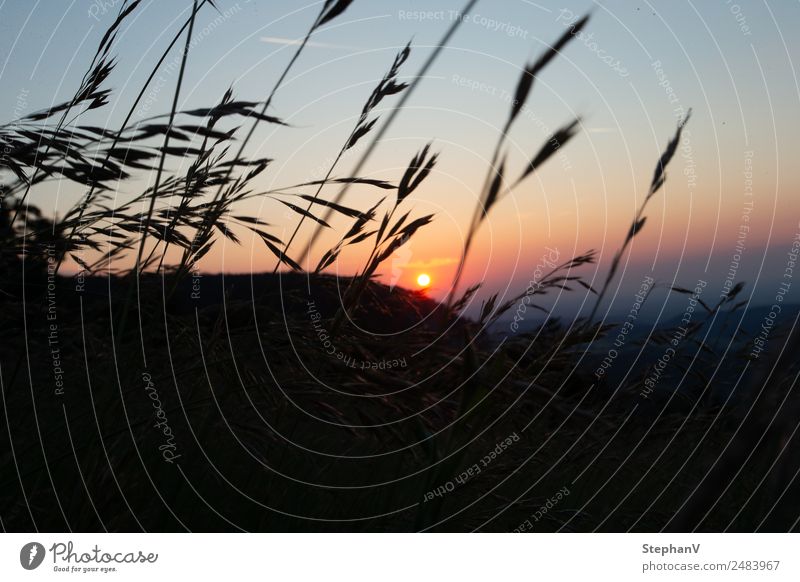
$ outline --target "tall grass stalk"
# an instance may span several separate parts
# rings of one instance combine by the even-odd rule
[[[110,158],[110,151],[117,146],[147,89],[152,82],[161,66],[186,29],[192,22],[195,16],[209,0],[202,0],[199,5],[193,7],[193,12],[176,33],[155,64],[150,71],[148,77],[142,85],[113,139],[105,160],[107,163]],[[67,215],[77,212],[77,216],[66,239],[66,248],[69,249],[72,241],[82,223],[83,216],[94,200],[97,189],[96,184],[92,184],[84,200]],[[59,257],[55,272],[59,271],[67,252],[63,252]]]
[[[212,201],[212,205],[218,202],[222,196],[228,179],[236,166],[236,162],[243,159],[244,153],[257,128],[269,109],[275,96],[285,81],[288,75],[306,48],[311,37],[318,28],[340,14],[348,7],[352,0],[326,0],[320,12],[317,16],[273,86],[264,102],[259,115],[255,117],[237,152],[230,165],[224,180],[220,185]],[[177,271],[178,276],[184,273],[193,248],[185,249]],[[204,223],[202,228],[206,232],[212,225]],[[202,240],[203,232],[199,232],[195,239]],[[279,258],[278,265],[281,261]]]
[[[120,337],[124,337],[127,319],[133,297],[134,289],[138,296],[140,292],[140,269],[148,232],[152,219],[167,153],[167,149],[170,138],[170,132],[173,126],[177,109],[192,37],[194,25],[198,9],[198,0],[193,0],[193,9],[191,14],[180,66],[169,117],[167,130],[164,135],[164,140],[158,167],[147,213],[140,236],[139,245],[133,272],[136,282],[135,286],[130,286],[120,322],[119,331]],[[138,315],[141,321],[141,310]]]
[[[480,194],[479,200],[475,207],[446,303],[448,307],[452,306],[474,239],[480,226],[497,200],[503,185],[504,162],[499,164],[503,147],[507,142],[511,130],[525,106],[532,89],[536,77],[544,68],[583,28],[591,16],[587,14],[568,28],[556,42],[552,45],[536,60],[525,67],[518,81],[507,120],[498,136]],[[534,159],[515,185],[525,178],[551,155],[555,150],[548,153],[534,165]],[[565,141],[573,136],[568,131],[561,140]],[[556,150],[563,143],[556,141]],[[539,153],[546,152],[547,143]],[[556,136],[546,142],[551,144]]]
[[[66,122],[68,115],[73,108],[84,101],[79,97],[86,92],[87,82],[94,86],[99,85],[100,81],[93,80],[93,76],[101,70],[101,65],[113,41],[112,33],[130,13],[134,10],[141,0],[134,0],[133,4],[128,7],[128,0],[125,0],[120,8],[116,19],[106,32],[101,40],[89,66],[82,79],[78,90],[67,103],[53,133],[59,133]],[[39,165],[35,165],[32,176],[27,182],[24,192],[11,219],[10,224],[14,225],[19,216],[20,209],[25,205],[32,186],[36,183],[36,179],[40,171]],[[45,157],[50,150],[49,143],[44,152]],[[109,73],[113,66],[113,62],[109,67]]]
[[[613,257],[607,276],[596,298],[595,303],[587,320],[589,326],[595,318],[600,305],[605,297],[626,252],[636,235],[640,233],[646,222],[646,217],[644,213],[649,202],[665,183],[666,177],[666,167],[674,155],[680,142],[682,130],[691,117],[691,109],[689,109],[684,118],[680,120],[674,136],[658,161],[648,192],[636,213],[622,244]]]
[[[479,0],[469,0],[460,11],[461,18],[455,19],[435,48],[428,57],[409,85],[408,89],[402,94],[396,106],[389,114],[386,120],[372,138],[370,143],[352,171],[352,175],[358,176],[361,172],[382,139],[398,116],[402,112],[406,102],[410,99],[418,85],[425,79],[428,72],[435,63],[442,52],[449,44],[456,32]],[[322,232],[323,226],[318,223],[300,255],[301,258],[307,258]],[[340,204],[352,184],[347,183],[339,190],[333,203]],[[322,216],[322,220],[326,222],[331,218],[333,211],[329,207]]]
[[[405,83],[398,83],[397,78],[400,68],[410,55],[410,44],[397,54],[391,67],[370,95],[350,133],[341,147],[313,195],[288,241],[286,243],[284,252],[288,254],[290,246],[297,235],[306,217],[314,217],[310,210],[318,200],[323,188],[331,177],[335,168],[347,150],[355,146],[357,142],[369,133],[379,118],[370,119],[371,113],[384,98],[405,91],[409,86]],[[327,226],[327,222],[323,219],[315,219],[320,226]],[[276,265],[273,274],[280,265],[280,260]],[[303,260],[302,255],[298,263],[302,264]],[[332,211],[333,207],[327,207]]]
[[[148,210],[140,240],[134,271],[138,276],[145,246],[149,227],[152,219],[156,201],[158,197],[161,180],[171,135],[170,132],[173,128],[185,72],[198,6],[197,0],[193,0],[193,7],[192,14],[189,20],[189,25],[184,48],[182,52],[181,61],[166,131],[164,135],[164,139]]]

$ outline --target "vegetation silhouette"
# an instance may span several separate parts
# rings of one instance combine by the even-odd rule
[[[108,106],[117,35],[140,8],[140,0],[125,0],[71,99],[0,126],[2,197],[0,205],[0,285],[4,336],[0,362],[3,416],[0,499],[3,528],[10,531],[514,531],[532,519],[534,531],[793,530],[797,528],[795,430],[797,399],[792,393],[797,366],[789,350],[770,349],[757,363],[750,356],[752,340],[742,335],[722,336],[721,321],[736,321],[744,309],[741,283],[714,307],[700,301],[705,317],[686,328],[657,390],[641,395],[657,361],[636,355],[617,382],[598,379],[594,372],[621,323],[595,319],[631,241],[645,229],[645,206],[662,187],[689,115],[680,122],[657,163],[652,182],[599,291],[580,272],[598,258],[592,250],[560,262],[531,287],[510,298],[490,296],[475,319],[464,316],[482,285],[459,286],[477,232],[491,210],[580,132],[581,119],[569,120],[514,174],[503,151],[537,80],[591,18],[579,19],[521,73],[505,126],[499,134],[448,299],[438,304],[423,292],[382,285],[376,277],[387,260],[424,228],[435,228],[435,216],[417,214],[408,197],[423,190],[441,155],[429,144],[409,158],[399,182],[358,175],[396,113],[381,124],[375,108],[394,99],[401,104],[425,74],[408,84],[400,80],[413,46],[402,48],[361,108],[356,122],[322,179],[264,191],[256,179],[271,168],[272,158],[248,158],[247,145],[260,124],[287,125],[271,112],[273,100],[315,32],[346,13],[353,0],[327,0],[264,100],[239,99],[228,89],[215,105],[188,110],[178,108],[197,13],[217,8],[212,0],[197,0],[150,73],[118,130],[81,124],[82,114]],[[236,275],[200,273],[200,262],[221,239],[239,244],[244,234],[254,234],[277,263],[273,274]],[[182,46],[181,65],[169,112],[132,124],[133,114],[168,54]],[[563,325],[537,303],[544,295],[579,290],[595,295],[591,317]],[[243,200],[270,198],[291,212],[298,222],[287,241],[279,237],[274,222],[238,211]],[[46,216],[31,199],[55,191],[64,180],[83,187],[81,200],[62,216]],[[544,324],[498,337],[499,321],[521,305],[545,314]],[[341,237],[311,266],[310,251],[333,217],[348,221]],[[363,248],[364,266],[349,278],[328,274],[344,249]],[[658,354],[680,328],[679,324],[639,334],[641,353]],[[354,176],[340,176],[338,168],[343,152],[372,137]],[[149,171],[154,184],[123,201],[115,199],[120,186]],[[375,203],[357,209],[343,204],[343,192],[351,187],[373,192]],[[318,229],[297,253],[293,243],[305,220]],[[460,26],[456,20],[423,68],[426,72]],[[724,361],[727,377],[716,376]]]

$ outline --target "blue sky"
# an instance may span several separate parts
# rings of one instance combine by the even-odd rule
[[[554,129],[578,114],[584,118],[581,134],[537,176],[497,208],[481,232],[467,278],[486,280],[487,288],[515,290],[529,281],[529,273],[548,245],[566,256],[595,247],[604,257],[594,276],[600,278],[644,193],[658,157],[675,128],[679,110],[694,109],[685,148],[671,165],[667,187],[652,204],[647,229],[635,240],[621,289],[637,288],[645,272],[688,286],[704,276],[716,290],[723,283],[742,222],[746,167],[752,171],[754,208],[739,276],[755,283],[758,301],[768,300],[784,261],[782,251],[800,229],[798,149],[800,90],[793,60],[800,55],[798,2],[734,2],[632,1],[535,3],[524,0],[480,1],[416,94],[366,169],[369,174],[395,180],[413,154],[431,139],[442,156],[437,172],[414,197],[419,212],[436,211],[437,223],[413,241],[407,277],[410,281],[421,269],[432,271],[435,285],[447,279],[486,169],[494,140],[508,113],[507,93],[514,89],[521,67],[561,34],[573,19],[592,10],[586,38],[574,40],[538,79],[527,112],[512,133],[510,167],[518,169]],[[251,153],[277,158],[264,180],[265,187],[316,178],[347,134],[365,99],[401,47],[412,40],[413,52],[402,74],[413,76],[465,2],[447,0],[356,0],[345,14],[317,34],[275,100],[272,113],[289,121],[294,128],[261,128]],[[7,121],[17,112],[38,109],[71,95],[105,29],[114,20],[120,1],[0,2],[0,112]],[[231,85],[240,99],[263,99],[320,7],[319,2],[216,0],[223,16],[209,8],[200,16],[180,106],[210,105]],[[118,40],[119,64],[110,84],[115,90],[112,107],[96,114],[91,121],[112,126],[122,118],[145,77],[189,9],[190,1],[145,1]],[[260,247],[246,245],[215,256],[208,270],[264,270],[272,266]],[[176,75],[165,73],[159,90],[148,99],[141,116],[167,111]],[[79,193],[66,187],[55,203],[51,194],[41,193],[41,207],[61,211]],[[284,215],[269,201],[256,201],[247,209],[266,218]],[[357,206],[375,201],[374,192],[354,190],[348,202]],[[343,273],[357,265],[356,255],[342,260]],[[350,157],[335,174],[346,176]]]

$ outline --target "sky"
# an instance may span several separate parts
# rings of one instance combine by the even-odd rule
[[[621,276],[613,283],[611,312],[626,312],[643,280],[652,276],[662,288],[673,284],[689,288],[704,280],[708,300],[717,299],[731,279],[747,281],[747,296],[756,304],[770,304],[786,274],[793,241],[800,231],[798,147],[800,87],[794,61],[800,54],[800,2],[666,1],[547,2],[482,0],[464,17],[461,0],[355,0],[346,13],[316,33],[273,101],[272,112],[292,127],[260,126],[249,153],[276,159],[259,180],[264,189],[322,178],[372,90],[402,46],[411,41],[412,53],[399,76],[411,81],[454,19],[463,20],[457,33],[389,130],[361,175],[397,181],[413,155],[429,141],[441,157],[434,173],[404,204],[417,215],[435,213],[434,223],[420,231],[382,270],[382,281],[413,288],[420,272],[431,274],[431,296],[446,296],[466,231],[522,68],[562,34],[580,16],[591,11],[590,23],[538,77],[526,108],[509,136],[508,169],[515,175],[556,129],[580,115],[579,134],[541,169],[495,206],[479,231],[463,277],[465,286],[482,280],[484,293],[514,294],[525,289],[547,257],[569,258],[595,248],[600,261],[579,271],[598,288],[649,186],[656,162],[689,107],[693,112],[663,188],[648,206],[647,223],[624,258]],[[320,8],[321,2],[277,0],[215,0],[220,12],[205,9],[198,18],[180,108],[215,104],[229,86],[239,99],[264,99]],[[118,12],[121,0],[44,2],[0,2],[0,112],[5,122],[70,96],[88,64],[101,37]],[[191,1],[145,1],[121,32],[115,48],[119,63],[109,83],[114,90],[111,106],[86,118],[112,127],[120,122],[151,68],[189,12]],[[242,246],[221,243],[202,265],[207,272],[258,272],[272,269],[275,261],[259,241],[245,239]],[[168,111],[178,75],[164,67],[137,111],[134,120]],[[260,197],[240,208],[273,224],[273,233],[286,239],[298,221],[277,203]],[[57,191],[37,192],[35,202],[49,213],[64,212],[81,192],[66,184]],[[344,203],[361,208],[373,206],[385,193],[361,187],[351,189]],[[364,247],[343,255],[331,271],[351,275],[364,261]],[[592,299],[577,291],[554,298],[556,309],[574,310]],[[316,247],[316,257],[350,225],[338,220]],[[335,169],[335,176],[348,176],[360,153],[355,149]],[[667,293],[654,293],[652,309],[665,309]],[[145,176],[117,195],[122,199],[153,177]],[[789,298],[800,303],[800,281]],[[382,103],[385,117],[397,98]],[[673,296],[669,310],[681,309]]]

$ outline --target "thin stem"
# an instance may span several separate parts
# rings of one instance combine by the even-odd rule
[[[166,131],[163,145],[148,212],[141,237],[136,261],[133,272],[136,278],[136,292],[139,293],[140,272],[141,262],[145,246],[148,230],[151,222],[166,157],[166,153],[172,126],[177,109],[186,64],[188,57],[191,39],[198,7],[197,0],[193,0],[194,9],[190,20],[184,49],[170,113],[167,131]],[[119,336],[123,337],[133,293],[135,287],[131,284],[125,304],[119,328]]]
[[[168,250],[170,243],[166,235],[176,228],[179,219],[181,215],[181,210],[189,201],[189,182],[185,178],[184,187],[184,193],[178,206],[178,210],[174,214],[169,224],[164,227],[164,251],[162,252],[156,272],[161,272]],[[149,253],[145,263],[149,263],[162,241],[157,241]],[[208,145],[209,138],[205,135],[199,152],[205,153]],[[166,215],[169,216],[169,208]]]
[[[359,126],[365,119],[365,115],[361,115],[359,121],[349,135],[344,145],[340,150],[327,172],[324,178],[319,185],[315,193],[312,201],[307,205],[306,212],[310,212],[312,208],[319,196],[325,184],[332,174],[336,166],[344,154],[355,132]],[[288,255],[289,248],[297,235],[307,215],[301,215],[300,219],[291,236],[284,248],[284,254]],[[280,266],[282,261],[279,258],[273,271],[274,275]]]
[[[39,172],[39,167],[35,166],[32,176],[26,187],[25,191],[15,210],[15,214],[11,220],[10,225],[14,224],[18,217],[20,209],[26,200]],[[54,133],[58,133],[64,125],[67,117],[69,113],[74,106],[78,94],[76,93],[68,104],[55,128]],[[84,84],[94,67],[100,54],[100,45],[95,53],[86,72],[83,75],[79,88],[83,88]],[[122,14],[129,0],[125,0],[118,14]],[[48,144],[43,155],[46,157],[52,147]],[[55,233],[55,220],[53,226],[53,233]]]
[[[151,71],[147,79],[141,88],[137,96],[129,110],[113,140],[109,151],[115,148],[134,113],[145,92],[171,50],[190,23],[195,14],[205,5],[208,0],[202,0],[199,6],[197,6],[192,15],[177,32]],[[80,206],[78,216],[66,241],[66,248],[69,248],[69,243],[74,236],[80,224],[85,211],[93,199],[96,191],[96,185],[92,184],[84,203]],[[59,258],[56,268],[57,273],[65,257],[63,253]],[[110,154],[108,152],[105,159],[106,163],[110,158]]]
[[[595,303],[586,323],[590,324],[594,319],[599,308],[617,271],[622,258],[633,239],[629,232],[620,248],[615,254],[610,268],[603,285],[596,299]],[[632,224],[637,224],[642,218],[645,208],[651,197],[649,194],[640,206]]]
[[[170,135],[177,109],[191,41],[197,8],[197,0],[193,0],[194,9],[189,24],[189,26],[175,90],[167,128],[152,193],[143,232],[140,241],[134,272],[138,275],[141,264],[149,227],[151,222],[160,183],[167,155],[167,150],[170,138]]]
[[[690,118],[692,111],[690,108],[685,115],[679,122],[675,135],[657,162],[656,170],[646,196],[639,208],[629,231],[622,245],[614,257],[608,274],[587,321],[587,325],[591,324],[607,291],[618,269],[624,254],[641,227],[646,206],[656,193],[664,184],[666,178],[665,169],[672,158],[680,141],[682,130]]]
[[[309,40],[316,29],[325,11],[324,7],[310,28],[270,92],[261,110],[261,116],[265,115],[275,95],[280,88],[301,54],[306,47]],[[212,201],[212,207],[219,200],[237,161],[241,159],[248,144],[261,120],[260,117],[255,119],[227,171]],[[184,270],[193,250],[193,246],[185,250],[176,272],[179,276]],[[194,239],[198,241],[210,226],[204,221]]]
[[[368,147],[353,169],[353,175],[357,176],[361,171],[374,152],[378,143],[386,133],[402,110],[406,103],[449,42],[462,23],[479,0],[469,0],[460,13],[462,17],[455,20],[415,77],[408,88],[404,91],[393,111],[389,114],[386,121],[374,136]],[[322,232],[322,225],[317,226],[300,256],[307,256]],[[334,203],[340,203],[350,188],[351,184],[345,184],[334,199]],[[322,218],[326,223],[332,215],[333,210],[328,208]]]
[[[467,236],[451,286],[451,288],[445,303],[449,311],[454,299],[457,287],[460,282],[473,241],[481,222],[480,217],[482,212],[488,210],[482,208],[489,188],[492,180],[492,174],[497,172],[497,164],[502,147],[506,140],[509,131],[513,122],[513,118],[509,118],[497,141],[490,164],[489,170],[486,175],[480,194],[479,200],[475,207],[469,230]]]

